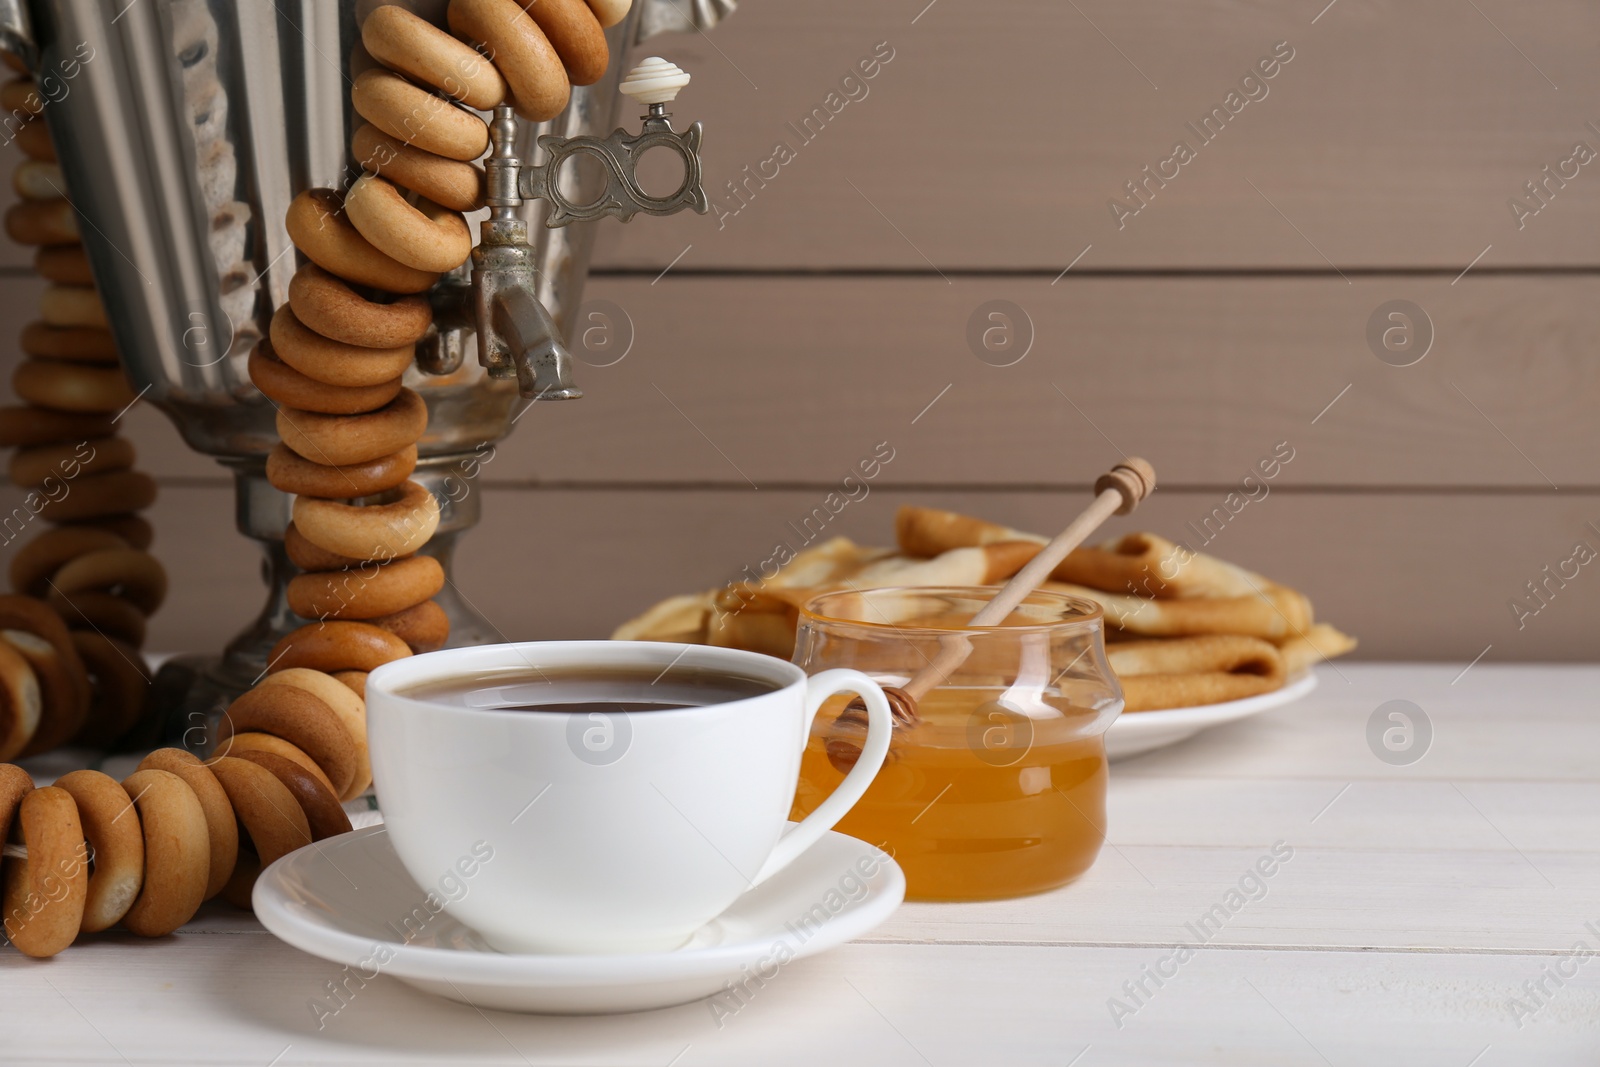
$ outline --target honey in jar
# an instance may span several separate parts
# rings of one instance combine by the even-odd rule
[[[824,594],[803,610],[794,660],[811,674],[834,666],[860,669],[886,686],[900,686],[952,638],[965,641],[972,651],[944,682],[917,700],[915,722],[896,725],[887,760],[866,792],[835,829],[884,848],[907,874],[908,898],[928,900],[992,899],[1047,891],[1075,879],[1091,867],[1104,841],[1107,771],[1103,734],[1122,707],[1121,694],[1105,662],[1098,606],[1055,593],[1034,593],[1000,626],[972,629],[958,624],[980,609],[994,590],[906,588]],[[791,817],[798,820],[816,808],[842,780],[865,736],[861,721],[843,713],[850,697],[837,695],[822,706],[812,725]]]

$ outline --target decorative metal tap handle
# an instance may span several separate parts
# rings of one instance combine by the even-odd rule
[[[547,310],[535,298],[535,252],[528,242],[527,225],[517,212],[525,200],[543,198],[551,204],[545,226],[556,228],[609,215],[625,222],[639,212],[666,216],[690,207],[704,215],[708,210],[698,152],[702,131],[698,121],[681,134],[673,130],[665,107],[690,80],[690,75],[664,59],[650,58],[633,69],[619,90],[650,108],[638,136],[617,128],[608,138],[540,136],[539,143],[549,157],[542,166],[527,166],[514,155],[515,120],[511,106],[497,106],[490,127],[492,150],[485,162],[490,217],[482,222],[479,245],[472,250],[471,288],[455,286],[446,302],[451,305],[470,293],[480,361],[492,378],[517,378],[522,396],[542,400],[581,398],[582,394],[571,379],[572,358]],[[560,167],[579,151],[598,156],[608,172],[605,194],[591,204],[572,204],[559,189]],[[686,172],[680,188],[668,197],[652,197],[639,187],[636,175],[637,159],[647,150],[663,146],[681,157]],[[451,370],[452,354],[441,343],[428,351],[427,369]]]
[[[690,80],[690,75],[668,61],[653,56],[635,67],[619,87],[622,93],[649,107],[641,132],[635,136],[620,128],[604,138],[581,136],[566,138],[550,135],[540,136],[539,145],[549,156],[543,165],[521,168],[516,191],[522,199],[545,199],[551,206],[544,225],[554,228],[610,216],[626,222],[639,212],[663,217],[690,208],[703,215],[710,209],[702,184],[702,165],[699,155],[702,127],[697,121],[681,134],[673,129],[665,107]],[[606,191],[592,203],[574,204],[560,190],[560,173],[567,161],[582,152],[598,158],[606,172]],[[684,166],[684,179],[676,191],[665,197],[650,196],[639,185],[636,172],[639,157],[658,146],[678,154]]]

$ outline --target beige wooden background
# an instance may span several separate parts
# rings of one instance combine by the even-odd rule
[[[1582,0],[1541,0],[1536,12],[1511,0],[1191,0],[808,0],[750,0],[715,34],[652,43],[696,76],[675,110],[705,122],[708,185],[717,199],[786,141],[794,156],[734,214],[607,222],[589,297],[623,309],[635,338],[621,363],[581,369],[587,400],[536,409],[483,474],[486,518],[459,561],[459,587],[511,639],[598,635],[665,595],[713,586],[756,564],[880,441],[896,458],[828,528],[868,543],[890,539],[894,507],[908,501],[950,506],[1048,533],[1085,502],[1087,483],[1124,452],[1148,456],[1164,481],[1135,524],[1180,538],[1283,441],[1295,451],[1281,475],[1206,548],[1307,590],[1323,616],[1361,637],[1364,658],[1593,659],[1600,630],[1600,568],[1586,566],[1520,629],[1508,603],[1583,540],[1600,549],[1600,357],[1600,162],[1584,167],[1520,228],[1506,202],[1583,142],[1600,150],[1600,9]],[[209,461],[185,452],[158,412],[130,415],[146,466],[162,478],[157,548],[177,577],[174,595],[153,626],[153,649],[214,649],[255,610],[261,593],[251,548],[232,532],[229,484]],[[1267,86],[1120,231],[1106,205],[1145,166],[1162,160],[1282,40],[1294,53]],[[1429,313],[1436,339],[1422,362],[1402,368],[1380,363],[1364,339],[1369,315],[1389,299],[1411,299]],[[988,300],[1012,301],[1031,322],[1032,349],[1012,367],[981,362],[968,344],[968,319]],[[792,131],[883,41],[894,55],[809,144]],[[0,288],[8,339],[30,318],[38,290],[20,249],[5,250]]]

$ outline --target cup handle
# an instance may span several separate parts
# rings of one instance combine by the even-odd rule
[[[888,752],[893,723],[889,704],[879,684],[861,672],[847,669],[830,669],[812,676],[807,680],[805,726],[801,744],[809,739],[812,724],[824,700],[840,692],[854,692],[863,698],[868,714],[868,730],[862,753],[854,766],[831,794],[803,821],[786,831],[751,882],[751,888],[761,883],[791,863],[829,831],[861,798],[882,766]]]

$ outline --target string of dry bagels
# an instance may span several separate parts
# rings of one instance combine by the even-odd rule
[[[134,404],[93,279],[43,113],[48,105],[30,78],[23,75],[0,86],[0,107],[20,122],[15,139],[26,158],[12,173],[19,200],[5,214],[6,233],[16,242],[37,247],[34,269],[50,283],[40,301],[40,319],[23,327],[19,344],[26,358],[15,369],[11,385],[24,404],[0,409],[0,446],[16,448],[9,466],[10,480],[27,493],[22,505],[5,518],[7,544],[37,518],[50,525],[17,549],[8,568],[12,588],[20,595],[0,597],[0,760],[30,756],[69,743],[99,747],[115,743],[138,724],[145,708],[149,672],[141,654],[147,620],[167,595],[167,575],[149,551],[153,528],[139,513],[156,499],[155,480],[134,468],[136,450],[118,434],[119,417]]]
[[[468,108],[487,111],[507,101],[526,120],[547,121],[566,109],[572,85],[591,84],[604,75],[610,59],[604,29],[627,15],[629,0],[544,0],[526,7],[512,0],[451,0],[446,11],[451,34],[399,4],[361,5],[361,46],[353,60],[352,106],[365,123],[352,135],[352,153],[365,172],[344,192],[312,188],[294,199],[285,219],[289,236],[306,261],[291,280],[288,302],[272,318],[269,336],[249,356],[250,379],[278,408],[279,443],[265,468],[271,485],[296,497],[284,544],[290,560],[304,572],[288,584],[289,606],[309,623],[285,636],[271,652],[272,664],[362,675],[385,662],[445,645],[449,619],[433,599],[446,581],[441,565],[418,553],[439,526],[439,502],[412,477],[428,417],[424,402],[401,381],[433,319],[426,291],[469,257],[473,240],[463,213],[485,205],[485,175],[475,162],[490,146],[487,124]]]
[[[70,945],[80,935],[120,925],[137,936],[160,937],[186,924],[205,901],[217,896],[249,910],[251,890],[261,869],[297,848],[352,829],[341,803],[361,795],[371,785],[362,694],[328,674],[302,667],[275,672],[231,704],[218,729],[217,754],[205,762],[182,748],[152,751],[121,783],[98,770],[76,770],[39,789],[22,767],[0,763],[0,901],[6,938],[28,957],[49,957]]]

